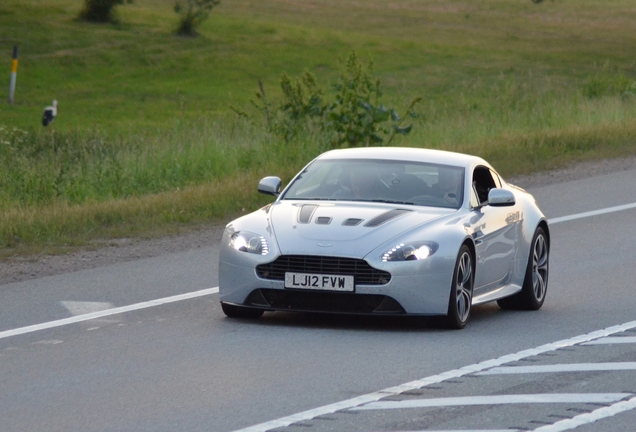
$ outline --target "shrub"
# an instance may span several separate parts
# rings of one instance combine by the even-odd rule
[[[412,130],[412,125],[402,126],[403,119],[394,108],[387,108],[378,101],[382,95],[380,79],[372,80],[373,64],[370,59],[365,67],[358,59],[355,51],[351,52],[341,70],[339,82],[333,86],[336,93],[334,102],[326,108],[328,113],[326,120],[328,124],[337,134],[332,146],[348,146],[379,144],[385,143],[382,135],[388,136],[387,144],[391,142],[396,134],[407,135]],[[410,116],[415,117],[413,110],[414,106],[421,101],[421,97],[416,97],[409,106],[404,117]]]
[[[619,96],[624,99],[632,97],[636,94],[636,81],[629,79],[624,75],[612,76],[608,74],[596,74],[595,76],[591,77],[583,87],[583,94],[591,99],[607,96]]]
[[[84,7],[80,13],[79,18],[86,21],[103,23],[112,22],[117,22],[115,11],[115,6],[127,3],[132,3],[132,0],[84,0]]]
[[[221,0],[177,0],[174,7],[175,12],[180,15],[180,21],[176,33],[183,36],[188,36],[192,37],[197,36],[196,28],[203,21],[208,18],[209,14],[213,7],[219,4]]]
[[[327,137],[331,148],[347,146],[390,144],[396,135],[407,135],[412,130],[412,125],[403,126],[406,117],[415,117],[414,106],[422,100],[417,96],[408,106],[404,116],[400,116],[395,109],[386,107],[379,102],[382,95],[380,79],[372,79],[374,65],[370,59],[365,66],[360,62],[355,52],[350,53],[345,63],[341,65],[340,75],[337,83],[331,87],[334,92],[332,102],[327,102],[316,79],[310,72],[306,71],[298,78],[292,79],[286,73],[282,74],[280,83],[283,95],[283,101],[276,107],[267,100],[262,84],[259,82],[260,89],[252,103],[265,117],[270,132],[280,136],[287,142],[301,131],[317,126]]]

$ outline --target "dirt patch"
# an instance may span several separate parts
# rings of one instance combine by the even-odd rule
[[[153,239],[139,239],[129,238],[95,242],[85,249],[62,255],[36,255],[25,257],[11,257],[0,261],[0,285],[93,268],[124,262],[205,247],[218,243],[221,239],[224,226],[214,225],[207,227],[201,227],[195,230],[176,235]]]
[[[608,159],[597,161],[590,161],[577,163],[561,169],[550,171],[515,177],[507,180],[508,182],[527,189],[553,184],[562,183],[611,173],[621,171],[636,169],[636,157],[631,157],[616,159]]]
[[[0,285],[93,268],[140,259],[147,258],[209,246],[219,242],[223,232],[223,225],[211,225],[177,235],[154,239],[121,239],[96,242],[87,249],[63,255],[37,255],[26,257],[13,257],[0,261]],[[636,157],[578,163],[562,169],[507,179],[509,182],[528,189],[626,170],[636,169]]]

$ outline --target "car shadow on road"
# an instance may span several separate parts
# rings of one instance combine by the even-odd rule
[[[448,331],[439,317],[407,316],[359,315],[328,313],[296,312],[267,312],[259,319],[243,319],[237,320],[244,324],[251,324],[257,326],[293,328],[322,329],[383,332],[399,332]],[[482,327],[485,323],[488,327],[488,321],[498,321],[508,315],[495,304],[488,304],[473,307],[470,319],[466,329]]]

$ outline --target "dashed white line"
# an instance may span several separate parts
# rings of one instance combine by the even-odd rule
[[[414,431],[407,431],[410,432],[521,432],[517,429],[495,429],[497,430],[489,429],[486,430],[484,429],[475,430],[471,429],[469,430],[465,429],[461,429],[463,430],[436,430]],[[405,431],[395,431],[398,432],[407,432]]]
[[[379,410],[396,409],[463,406],[488,405],[531,404],[560,403],[607,403],[616,402],[633,395],[630,393],[568,393],[564,394],[526,394],[498,395],[490,396],[486,395],[474,396],[418,399],[410,399],[398,401],[383,401],[375,402],[365,405],[352,408],[351,410],[359,411],[364,410]]]
[[[339,402],[312,409],[285,417],[273,420],[236,431],[237,432],[265,432],[272,429],[285,427],[297,422],[310,420],[321,415],[331,414],[337,411],[349,409],[379,400],[389,396],[395,396],[407,391],[418,389],[450,379],[472,374],[547,352],[591,341],[631,329],[636,327],[636,320],[627,323],[600,330],[568,339],[551,343],[534,348],[507,355],[494,359],[452,370],[400,385]]]
[[[207,289],[139,303],[75,316],[67,318],[24,327],[14,329],[0,332],[0,339],[7,338],[13,336],[25,334],[66,325],[95,319],[143,309],[161,305],[213,294],[218,293],[218,287]]]
[[[629,344],[636,343],[636,337],[608,337],[597,340],[589,342],[582,345],[594,345],[615,344]]]
[[[600,408],[592,412],[579,415],[570,419],[564,419],[553,424],[537,428],[532,432],[560,432],[573,429],[579,426],[586,424],[593,423],[604,418],[611,417],[622,412],[628,411],[636,408],[636,397],[635,397],[628,400],[619,402],[608,407]]]
[[[504,366],[477,373],[476,375],[491,375],[514,374],[552,373],[563,372],[608,371],[636,370],[636,362],[608,362],[604,363],[583,363],[561,364],[526,366]]]

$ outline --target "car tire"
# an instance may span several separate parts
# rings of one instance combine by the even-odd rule
[[[227,317],[234,318],[258,318],[263,315],[264,311],[260,309],[237,306],[224,303],[221,303],[222,310]]]
[[[498,305],[504,309],[527,310],[537,310],[541,308],[544,302],[548,287],[549,265],[549,244],[544,228],[538,227],[534,234],[528,259],[522,290],[518,293],[512,296],[497,301]]]
[[[469,247],[464,244],[460,249],[453,274],[448,311],[447,316],[443,318],[443,323],[446,328],[453,329],[463,329],[466,325],[470,317],[472,301],[474,278],[473,256]]]

